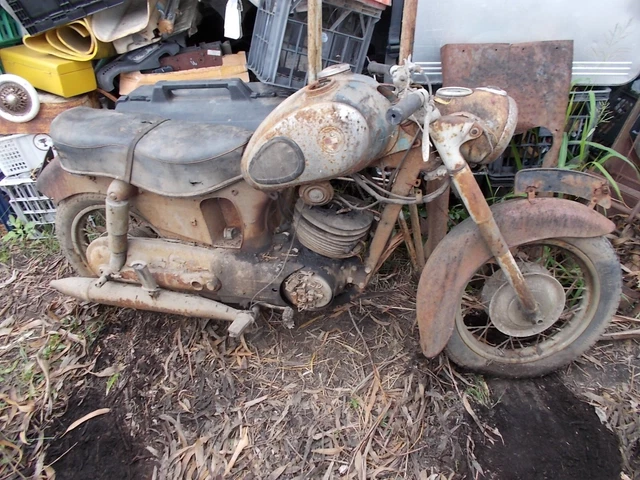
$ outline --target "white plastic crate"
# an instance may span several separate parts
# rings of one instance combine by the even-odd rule
[[[18,134],[16,135],[11,135],[0,138],[0,169],[5,177],[21,174],[29,171],[40,166],[45,158],[48,148],[49,137],[45,135],[36,135]]]
[[[55,207],[51,199],[41,194],[36,188],[36,182],[28,175],[22,175],[10,177],[0,180],[0,189],[4,190],[10,198],[9,202],[17,218],[26,223],[31,222],[37,225],[42,225],[53,224],[55,221]]]

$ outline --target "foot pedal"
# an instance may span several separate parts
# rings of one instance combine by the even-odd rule
[[[229,336],[233,338],[237,338],[241,336],[244,331],[251,325],[255,322],[255,316],[248,312],[240,312],[230,326],[229,325],[228,332]]]

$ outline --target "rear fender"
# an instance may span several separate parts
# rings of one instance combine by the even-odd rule
[[[80,175],[73,175],[62,169],[59,159],[56,157],[45,167],[38,177],[36,186],[39,191],[52,199],[56,205],[64,199],[80,193],[101,193],[106,195],[107,190],[112,179],[104,177],[100,177]]]
[[[477,269],[491,259],[492,255],[484,242],[476,225],[471,219],[467,219],[452,230],[437,247],[429,258],[420,278],[417,295],[417,320],[419,328],[421,349],[426,357],[434,357],[444,349],[453,331],[456,316],[463,290]],[[508,245],[512,247],[539,240],[562,237],[595,237],[605,235],[613,231],[615,226],[610,220],[591,209],[574,201],[554,198],[537,198],[532,200],[522,199],[494,205],[491,209],[497,223]]]

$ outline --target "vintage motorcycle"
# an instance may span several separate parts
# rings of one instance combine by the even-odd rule
[[[380,84],[371,77],[351,73],[348,66],[340,65],[323,70],[318,80],[279,102],[264,118],[254,118],[255,112],[239,109],[236,116],[255,120],[255,132],[229,121],[218,124],[180,121],[150,114],[76,108],[57,116],[50,129],[58,155],[39,175],[38,188],[57,203],[56,233],[67,259],[80,276],[51,282],[62,293],[97,303],[229,321],[229,335],[238,337],[255,320],[260,308],[281,310],[286,322],[291,322],[295,311],[327,309],[340,297],[362,292],[403,237],[395,225],[407,205],[429,203],[454,186],[471,217],[452,229],[429,256],[419,281],[416,312],[422,352],[432,358],[444,350],[458,364],[480,372],[513,377],[541,375],[571,362],[595,342],[616,310],[621,292],[620,264],[606,236],[615,226],[592,207],[609,202],[607,187],[597,176],[542,168],[520,171],[514,189],[525,196],[489,207],[468,165],[484,165],[496,160],[510,142],[517,120],[517,105],[504,91],[494,88],[442,88],[434,94],[411,83],[409,67],[394,67],[394,85]],[[221,82],[231,96],[251,98],[256,94],[242,81]],[[425,182],[440,186],[425,194]],[[159,84],[155,89],[171,89],[171,84]],[[576,200],[552,196],[555,191]]]

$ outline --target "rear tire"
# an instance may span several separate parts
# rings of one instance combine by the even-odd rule
[[[96,275],[90,268],[86,258],[86,250],[91,241],[106,235],[105,212],[105,195],[97,193],[82,193],[62,200],[57,206],[56,217],[56,233],[61,249],[72,267],[81,277],[95,277]],[[129,235],[141,237],[157,237],[156,232],[151,229],[148,224],[135,210],[131,209],[130,218]]]
[[[541,265],[563,285],[566,299],[565,307],[559,319],[544,331],[533,335],[512,337],[499,330],[489,317],[486,306],[479,294],[484,287],[484,282],[492,276],[497,269],[492,260],[480,268],[466,286],[455,323],[454,331],[446,348],[447,355],[456,363],[466,368],[486,374],[515,378],[540,376],[561,368],[576,359],[596,342],[615,313],[620,300],[622,281],[619,260],[609,241],[603,237],[590,238],[559,238],[540,241],[512,249],[516,258]]]

